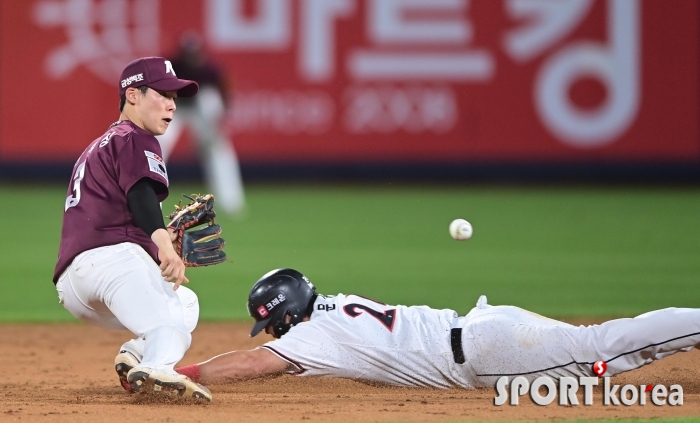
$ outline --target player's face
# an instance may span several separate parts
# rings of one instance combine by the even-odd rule
[[[268,324],[265,329],[265,333],[270,335],[274,337],[276,337],[274,333],[274,325],[272,324]],[[286,324],[289,324],[291,321],[291,315],[286,315],[285,320]],[[310,320],[309,316],[305,316],[302,320],[302,322],[306,322]]]
[[[164,134],[173,118],[176,109],[175,102],[177,95],[176,91],[161,92],[149,88],[144,95],[137,95],[138,100],[136,101],[135,108],[138,117],[143,129],[155,136]]]

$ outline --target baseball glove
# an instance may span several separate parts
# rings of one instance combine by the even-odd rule
[[[215,213],[214,208],[214,196],[210,194],[202,195],[195,194],[191,196],[183,195],[191,201],[183,207],[179,204],[175,207],[175,211],[167,217],[171,220],[167,227],[175,232],[176,238],[173,242],[176,251],[187,267],[194,267],[212,265],[226,261],[226,255],[223,249],[225,241],[221,236],[221,227],[214,222]],[[201,228],[192,229],[202,225],[207,225]]]

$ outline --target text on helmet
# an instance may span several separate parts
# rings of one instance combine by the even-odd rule
[[[274,298],[269,302],[265,305],[268,311],[272,311],[274,307],[275,307],[286,300],[286,298],[284,294],[280,294],[275,298]]]

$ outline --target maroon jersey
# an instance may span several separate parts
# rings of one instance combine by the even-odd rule
[[[157,263],[157,247],[146,233],[135,224],[127,204],[127,193],[136,182],[145,177],[163,184],[162,190],[157,192],[159,201],[163,201],[168,195],[168,178],[159,143],[156,138],[130,121],[121,121],[109,128],[102,136],[91,143],[76,162],[68,189],[65,205],[60,246],[53,280],[55,284],[60,276],[78,254],[89,249],[126,242],[139,244]]]

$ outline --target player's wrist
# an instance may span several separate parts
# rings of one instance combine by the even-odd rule
[[[154,242],[160,251],[166,251],[170,249],[174,250],[171,239],[170,235],[166,229],[161,228],[153,232],[151,236],[152,241]]]
[[[175,371],[181,374],[186,376],[190,379],[195,382],[199,382],[199,380],[201,375],[200,368],[198,364],[194,364],[192,365],[186,366],[174,369]]]

